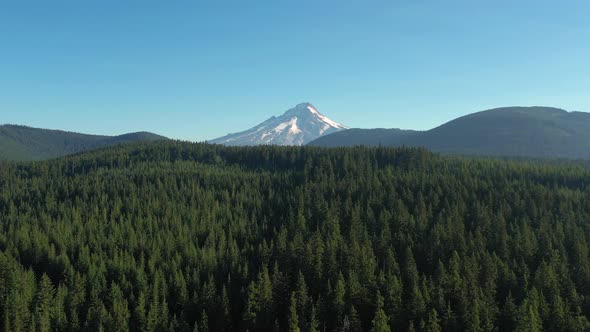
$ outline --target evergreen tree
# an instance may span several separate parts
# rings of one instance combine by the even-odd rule
[[[426,325],[424,329],[425,332],[441,332],[442,330],[440,326],[440,324],[437,311],[434,309],[432,309],[429,314],[428,317]]]
[[[338,322],[342,321],[344,315],[345,307],[346,284],[342,273],[339,273],[332,296],[332,306],[334,313],[334,319]]]
[[[353,332],[360,332],[363,330],[362,327],[362,323],[357,311],[354,306],[355,305],[351,305],[349,316],[350,326],[350,331]]]
[[[299,322],[299,318],[297,312],[297,301],[296,294],[292,293],[290,302],[289,313],[289,332],[300,332]]]
[[[112,305],[111,312],[111,323],[108,331],[128,331],[128,326],[131,315],[128,309],[128,305],[127,300],[123,298],[123,294],[118,285],[113,283],[111,286],[110,301]]]
[[[200,324],[199,322],[200,328],[200,332],[209,332],[209,325],[208,316],[205,310],[204,309],[201,313],[200,320],[199,318]]]
[[[310,328],[310,332],[319,332],[320,330],[320,325],[318,320],[316,308],[315,303],[313,306],[312,304],[311,315]]]
[[[377,296],[377,306],[376,310],[375,315],[372,322],[371,332],[390,332],[391,330],[388,324],[388,319],[383,309],[383,299],[380,293],[378,291]]]
[[[37,291],[36,306],[35,322],[37,326],[37,330],[41,332],[47,332],[51,330],[51,314],[53,301],[55,293],[54,287],[46,274],[43,274],[39,283],[39,286]]]
[[[533,294],[537,292],[534,288],[530,296],[525,299],[519,308],[519,319],[516,326],[515,331],[528,331],[533,332],[542,331],[542,321],[540,317],[539,310],[539,304],[537,301],[537,297]]]

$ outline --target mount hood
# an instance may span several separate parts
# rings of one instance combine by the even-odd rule
[[[242,132],[230,134],[216,139],[210,140],[208,143],[238,146],[255,145],[304,145],[322,136],[344,130],[349,128],[328,118],[322,114],[310,103],[301,103],[277,117],[274,116],[252,128]]]

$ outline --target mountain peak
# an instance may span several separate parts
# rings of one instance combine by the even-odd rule
[[[303,103],[298,104],[294,107],[288,110],[283,113],[283,116],[300,115],[318,114],[321,115],[317,110],[311,103],[307,102]]]
[[[307,106],[312,106],[313,108],[313,105],[311,103],[307,102],[303,102],[298,104],[293,108],[298,109],[307,108]]]
[[[261,124],[243,132],[232,134],[216,139],[209,141],[212,143],[230,145],[303,145],[323,135],[346,129],[347,127],[328,118],[322,114],[309,102],[298,104],[277,117],[273,116]]]

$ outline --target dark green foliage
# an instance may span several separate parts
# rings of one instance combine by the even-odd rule
[[[372,322],[371,332],[390,332],[391,330],[388,324],[388,319],[383,309],[384,304],[383,302],[383,298],[379,292],[377,294],[377,303],[376,310],[374,318]]]
[[[440,157],[418,148],[367,148],[263,147],[237,148],[167,141],[114,147],[55,160],[22,164],[0,164],[0,312],[3,330],[14,331],[127,331],[337,331],[459,331],[528,330],[584,331],[589,329],[590,303],[590,170],[574,164],[552,165],[543,163]]]
[[[91,135],[55,130],[51,130],[12,125],[0,125],[0,160],[24,161],[31,160],[43,160],[103,147],[132,142],[163,140],[167,138],[158,135],[146,132],[131,133],[117,136],[109,136]]]
[[[396,129],[384,129],[380,128],[374,129],[367,129],[354,128],[340,131],[322,136],[309,143],[310,146],[333,147],[344,146],[360,146],[358,145],[372,146],[387,145],[385,146],[402,145],[407,140],[415,135],[420,134],[420,131]]]
[[[289,326],[288,331],[291,332],[300,332],[301,330],[299,326],[299,317],[297,311],[297,299],[294,292],[293,292],[291,296],[289,311]]]
[[[317,306],[313,305],[311,310],[310,323],[310,332],[319,332],[320,330],[320,326],[317,315],[316,307]]]
[[[590,113],[576,112],[567,112],[563,110],[549,107],[508,107],[479,112],[458,118],[428,131],[414,131],[394,129],[351,129],[323,136],[309,143],[309,145],[327,147],[364,145],[369,146],[413,146],[424,147],[436,152],[452,154],[471,155],[482,155],[548,158],[590,159]]]

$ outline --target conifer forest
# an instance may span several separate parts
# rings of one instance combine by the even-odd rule
[[[0,330],[17,332],[34,331],[287,331],[292,332],[347,331],[590,331],[590,168],[582,163],[442,156],[419,148],[354,147],[346,148],[290,147],[233,147],[173,141],[116,146],[47,161],[0,163]]]

